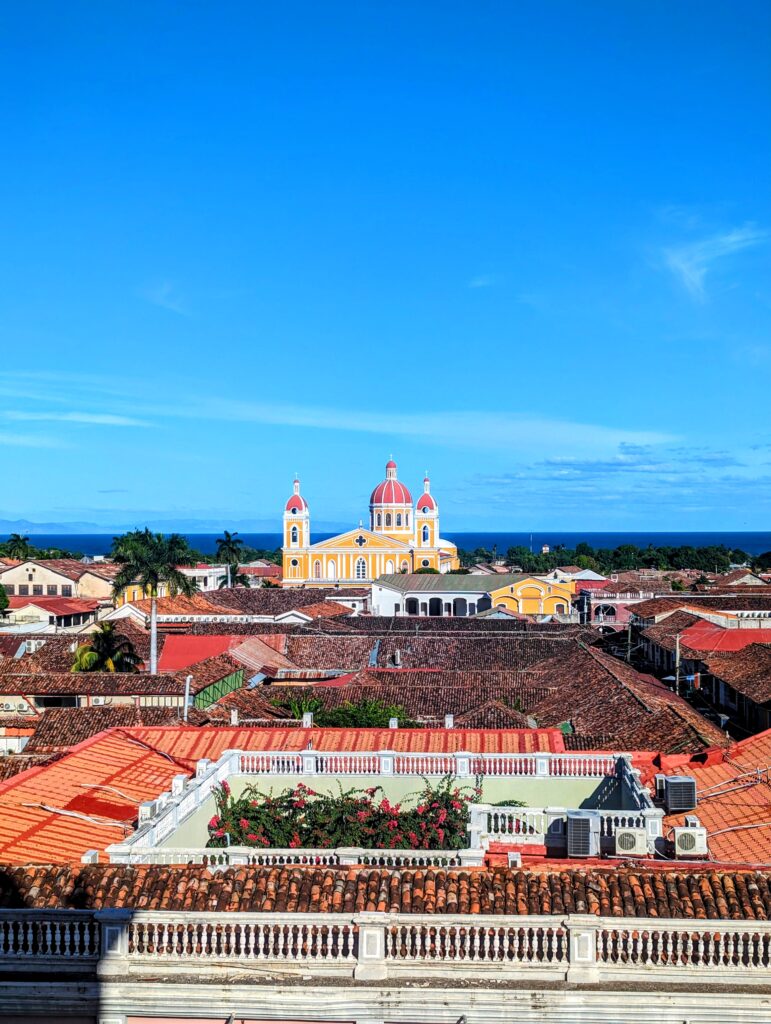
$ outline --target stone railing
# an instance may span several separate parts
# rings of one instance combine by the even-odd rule
[[[82,969],[83,965],[98,960],[103,947],[100,923],[93,912],[58,910],[0,910],[0,966],[24,961],[55,964],[62,968]]]
[[[336,866],[357,865],[391,867],[462,867],[483,866],[485,853],[482,848],[455,850],[369,849],[350,847],[333,849],[323,848],[259,848],[240,846],[232,846],[225,848],[172,848],[140,847],[127,844],[115,844],[109,848],[110,863],[179,865],[190,864],[206,864],[213,870],[242,865],[265,866],[298,865],[303,866]]]
[[[244,913],[107,910],[94,912],[18,910],[0,912],[0,972],[29,971],[41,977],[50,971],[93,970],[103,979],[135,978],[195,974],[199,980],[207,974],[218,981],[243,980],[250,965],[267,966],[289,978],[294,974],[377,980],[413,977],[527,982],[542,979],[590,985],[610,981],[692,985],[767,984],[771,983],[771,922],[603,917],[587,915],[493,915],[356,913]]]
[[[422,753],[401,753],[390,751],[368,752],[330,752],[306,750],[297,752],[225,752],[219,762],[227,759],[230,763],[229,774],[247,775],[396,775],[439,776],[450,774],[463,778],[479,775],[502,777],[530,776],[560,778],[578,777],[587,778],[616,777],[618,755],[587,752],[560,754],[544,753],[522,754],[476,754],[461,752],[444,754]]]
[[[474,804],[469,807],[470,815],[469,829],[471,836],[471,846],[484,845],[488,842],[503,843],[514,845],[533,844],[560,847],[566,845],[567,809],[554,807],[539,808],[498,806],[485,804]],[[596,810],[600,820],[600,835],[604,848],[612,845],[611,841],[619,828],[635,827],[645,828],[652,853],[654,843],[662,834],[663,811],[653,806],[640,810]]]

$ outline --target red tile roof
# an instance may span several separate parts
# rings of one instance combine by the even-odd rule
[[[651,870],[614,867],[588,870],[572,867],[561,870],[483,870],[415,868],[239,867],[215,872],[200,864],[181,867],[111,865],[46,866],[33,864],[22,867],[0,864],[0,906],[80,909],[133,908],[140,910],[351,914],[364,911],[425,914],[558,915],[577,914],[660,919],[765,921],[771,919],[771,876],[767,873],[716,870],[702,867]]]
[[[716,763],[701,764],[697,759],[664,770],[669,774],[685,774],[694,776],[697,785],[698,805],[694,812],[708,831],[710,854],[715,861],[771,866],[771,729],[733,745]],[[683,824],[684,815],[670,815],[665,820],[665,834],[671,826]]]
[[[35,596],[31,597],[19,596],[11,596],[8,600],[10,609],[19,609],[34,606],[57,617],[91,613],[99,607],[98,600],[72,598]]]
[[[708,672],[727,683],[737,691],[759,705],[771,702],[771,645],[752,644],[740,651],[715,653],[706,657],[703,661]]]

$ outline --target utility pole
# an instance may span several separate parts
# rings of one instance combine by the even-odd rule
[[[675,637],[675,692],[679,697],[680,673],[680,663],[681,659],[680,648],[680,633],[677,633]]]
[[[626,662],[630,663],[631,661],[632,633],[631,618],[627,625],[627,645]]]

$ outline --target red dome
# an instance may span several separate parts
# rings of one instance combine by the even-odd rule
[[[370,504],[412,505],[412,498],[410,492],[397,478],[397,465],[391,458],[386,465],[386,479],[379,484],[373,491],[370,498]]]
[[[387,479],[379,484],[373,491],[370,498],[370,504],[387,504],[412,505],[412,498],[410,492],[399,480]]]
[[[432,511],[436,511],[437,507],[433,497],[430,493],[426,492],[421,494],[417,502],[418,513],[424,510]]]
[[[288,500],[285,506],[285,512],[299,513],[307,511],[308,507],[307,503],[300,493],[300,484],[299,479],[295,479],[293,483],[293,493]]]

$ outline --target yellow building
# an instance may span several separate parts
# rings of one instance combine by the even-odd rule
[[[407,487],[397,479],[397,464],[391,460],[386,464],[386,477],[371,493],[369,511],[369,528],[359,527],[315,544],[311,542],[309,506],[301,494],[299,480],[294,480],[294,490],[285,507],[283,521],[284,528],[283,567],[284,586],[355,584],[366,585],[383,574],[410,573],[429,568],[445,573],[460,566],[456,545],[440,537],[438,505],[430,491],[430,481],[426,475],[422,493],[415,504]]]
[[[500,612],[539,617],[567,616],[571,614],[575,588],[574,581],[559,583],[524,574],[480,575],[451,575],[447,576],[396,574],[382,576],[372,586],[372,610],[375,615],[390,616],[395,615],[450,616],[461,617]]]

